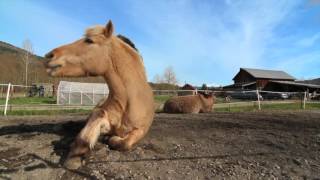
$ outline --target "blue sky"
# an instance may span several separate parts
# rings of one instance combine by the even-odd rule
[[[66,1],[32,0],[25,1],[21,0],[0,0],[0,40],[20,47],[25,39],[30,39],[33,45],[36,54],[43,55],[50,50],[65,43],[69,43],[80,38],[87,27],[98,24],[105,24],[110,18],[114,22],[116,32],[127,36],[133,40],[144,58],[149,80],[153,80],[156,74],[162,74],[166,67],[172,66],[181,85],[185,82],[197,85],[204,83],[211,85],[222,85],[231,84],[233,76],[238,72],[241,67],[283,70],[299,79],[320,78],[320,0],[214,0],[163,0],[159,1],[139,0],[121,0],[93,1],[70,0]]]

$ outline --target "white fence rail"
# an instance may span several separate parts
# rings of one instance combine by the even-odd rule
[[[195,90],[153,90],[154,96],[171,96],[184,95],[197,94],[200,92],[211,92],[220,98],[225,99],[220,103],[215,105],[215,107],[243,106],[247,104],[256,105],[260,111],[262,104],[277,103],[281,103],[281,101],[272,101],[274,97],[279,99],[288,100],[286,101],[282,101],[284,103],[294,103],[301,102],[301,108],[306,109],[306,102],[315,97],[319,97],[320,94],[303,92],[285,92],[263,91],[258,90],[238,91],[225,91]],[[71,89],[59,89],[57,93],[57,104],[55,105],[44,104],[40,105],[14,105],[10,104],[10,98],[15,97],[12,94],[12,88],[18,87],[27,89],[32,86],[14,85],[10,84],[0,84],[2,91],[6,90],[5,95],[0,97],[5,99],[4,104],[0,104],[0,110],[4,111],[3,115],[7,115],[7,111],[9,110],[42,109],[71,109],[73,108],[78,109],[82,108],[89,109],[91,108],[102,99],[107,97],[109,92],[106,88],[100,88],[96,90],[92,86],[90,91],[87,90],[83,91],[79,89],[71,91]],[[287,101],[292,97],[297,98],[293,101]],[[239,99],[243,99],[240,102]]]

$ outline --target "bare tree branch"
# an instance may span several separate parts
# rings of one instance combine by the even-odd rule
[[[163,83],[163,78],[158,74],[156,74],[153,79],[153,82],[158,83]]]
[[[23,41],[22,46],[22,47],[25,51],[22,56],[22,60],[24,61],[25,65],[25,84],[27,87],[28,83],[28,66],[30,62],[30,58],[33,53],[33,47],[31,41],[28,39],[27,39]]]
[[[174,85],[178,83],[175,72],[174,71],[172,66],[170,66],[166,68],[164,72],[163,78],[164,82],[170,84],[174,84]]]

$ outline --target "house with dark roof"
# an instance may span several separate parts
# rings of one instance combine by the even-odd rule
[[[287,81],[294,81],[295,79],[294,77],[283,71],[267,70],[258,69],[244,68],[240,68],[240,70],[235,76],[233,79],[234,80],[234,84],[240,84],[253,82],[262,81],[274,80]]]
[[[320,91],[320,85],[308,84],[294,81],[297,80],[292,76],[284,71],[274,70],[255,69],[249,68],[240,68],[239,72],[233,77],[234,84],[223,87],[227,90],[230,89],[234,90],[235,89],[249,89],[254,90],[256,89],[274,91],[280,91],[284,92],[293,91]]]
[[[187,84],[187,83],[179,89],[183,91],[179,91],[178,93],[178,96],[193,95],[197,94],[196,93],[196,88],[190,84]]]

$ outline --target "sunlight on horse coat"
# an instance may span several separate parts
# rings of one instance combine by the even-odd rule
[[[166,101],[164,105],[163,112],[168,113],[200,113],[211,112],[215,99],[213,95],[211,94],[204,94],[200,93],[196,95],[179,96],[173,97]]]
[[[74,77],[89,76],[103,76],[110,90],[109,97],[95,108],[89,117],[86,125],[81,131],[72,144],[65,166],[71,169],[76,169],[82,165],[81,159],[89,150],[93,148],[100,134],[107,134],[111,136],[108,143],[110,147],[120,150],[128,150],[146,135],[152,123],[154,115],[154,110],[153,93],[147,81],[146,75],[142,59],[130,40],[122,36],[113,36],[114,28],[110,20],[106,26],[97,26],[87,29],[84,37],[70,44],[59,47],[53,50],[46,55],[48,61],[46,64],[47,72],[52,76],[70,76]]]

